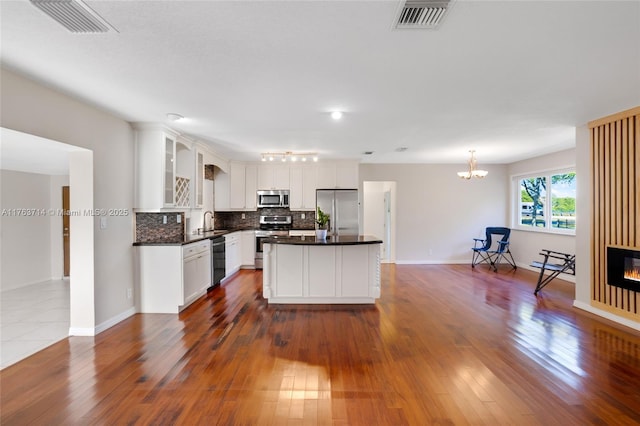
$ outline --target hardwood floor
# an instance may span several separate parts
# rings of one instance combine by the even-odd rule
[[[261,272],[241,271],[236,277],[178,315],[137,315],[93,338],[71,337],[0,372],[2,424],[74,424],[337,425],[497,425],[640,425],[640,334],[614,327],[571,307],[573,285],[556,279],[536,298],[533,293],[537,276],[534,272],[499,270],[498,274],[480,266],[473,271],[468,265],[383,265],[382,297],[375,306],[269,306],[261,297]]]

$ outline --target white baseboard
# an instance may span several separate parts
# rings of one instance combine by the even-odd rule
[[[470,262],[467,258],[466,260],[396,260],[395,262],[396,264],[419,265],[429,265],[452,264],[470,264]]]
[[[69,330],[69,336],[95,336],[95,329],[93,328],[88,328],[70,327]]]
[[[616,323],[620,324],[638,331],[640,331],[640,323],[631,320],[614,314],[594,307],[589,304],[575,300],[574,301],[573,306],[579,309],[589,312],[593,314],[607,319]]]
[[[94,336],[102,332],[124,320],[137,313],[135,307],[131,307],[125,311],[105,321],[94,328],[70,327],[69,330],[69,336]]]
[[[136,307],[131,307],[123,312],[111,318],[95,327],[96,335],[102,332],[124,320],[136,314]]]

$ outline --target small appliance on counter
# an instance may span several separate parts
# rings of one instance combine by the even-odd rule
[[[289,207],[289,190],[257,190],[257,208],[268,208]]]
[[[265,239],[284,237],[289,237],[289,231],[292,227],[292,215],[275,215],[271,216],[261,215],[259,219],[260,229],[256,231],[255,269],[263,269],[263,243]]]

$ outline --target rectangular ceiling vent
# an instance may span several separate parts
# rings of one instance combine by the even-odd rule
[[[399,12],[395,27],[400,29],[411,28],[436,28],[442,21],[451,4],[451,0],[406,0]]]
[[[30,0],[31,3],[73,33],[104,33],[115,29],[110,25],[95,12],[80,0]]]

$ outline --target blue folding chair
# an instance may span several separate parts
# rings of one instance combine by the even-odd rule
[[[481,263],[488,263],[493,270],[497,273],[497,267],[502,259],[506,260],[514,269],[518,269],[509,248],[510,229],[503,227],[486,227],[486,238],[482,239],[474,238],[474,243],[472,259],[472,268]],[[492,236],[495,236],[495,242]]]

